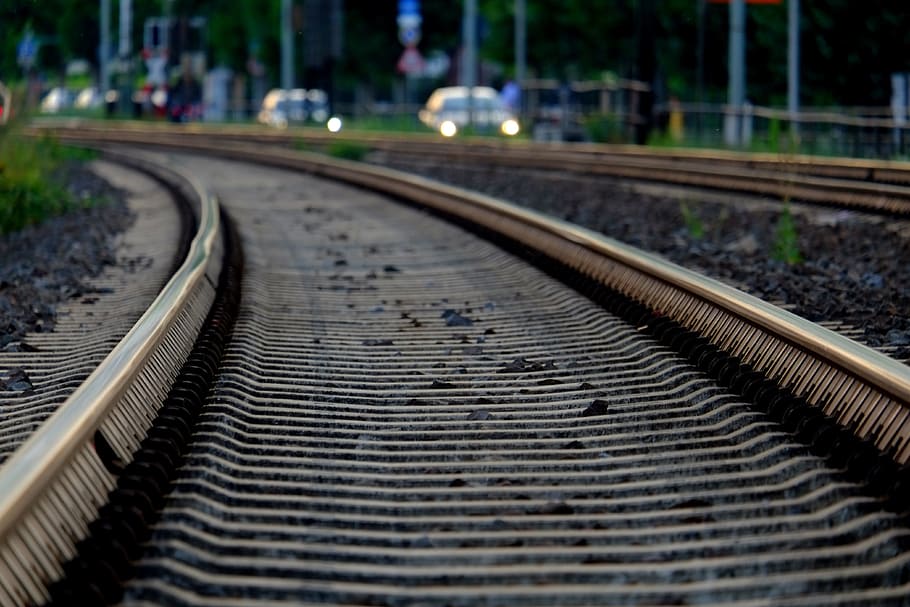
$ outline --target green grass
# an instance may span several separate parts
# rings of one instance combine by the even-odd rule
[[[369,148],[365,145],[357,142],[340,140],[333,142],[328,146],[327,153],[332,157],[355,161],[361,161],[368,154]]]
[[[71,159],[83,160],[92,156],[90,152],[62,146],[54,140],[46,137],[35,139],[22,137],[15,124],[0,128],[0,234],[10,233],[39,222],[91,201],[84,202],[76,201],[66,190],[64,186],[54,181],[54,174],[64,161]]]
[[[605,115],[594,115],[585,117],[581,123],[591,141],[597,143],[628,143],[627,139],[624,132],[625,127],[617,116],[610,114]]]
[[[680,203],[680,210],[688,235],[694,240],[699,240],[703,238],[705,234],[704,224],[698,214],[691,209],[687,203],[684,201]]]
[[[380,115],[353,117],[344,116],[344,128],[352,130],[402,132],[406,133],[419,132],[433,132],[418,121],[417,116],[393,114],[384,116]]]
[[[778,220],[775,232],[775,238],[772,247],[772,258],[792,266],[802,262],[802,256],[799,249],[797,229],[795,220],[790,210],[789,202],[785,200],[782,212]]]

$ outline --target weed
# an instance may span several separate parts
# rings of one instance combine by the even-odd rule
[[[772,248],[772,258],[790,265],[798,264],[803,260],[799,250],[796,223],[790,210],[789,201],[784,201],[783,210],[778,220],[775,232],[775,236]]]
[[[350,160],[357,161],[363,160],[369,150],[367,146],[359,143],[348,141],[337,141],[330,144],[327,150],[328,154],[333,157]]]
[[[687,231],[690,237],[695,240],[703,239],[705,232],[704,224],[698,214],[693,211],[685,201],[680,203],[680,211]]]
[[[0,131],[0,234],[16,231],[28,225],[39,223],[48,217],[62,213],[78,205],[63,186],[53,180],[54,173],[65,160],[84,160],[91,157],[92,153],[62,146],[54,139],[47,137],[33,139],[20,136],[15,124]]]
[[[624,133],[623,124],[615,114],[608,114],[588,117],[583,122],[583,126],[590,140],[594,142],[603,143],[627,143]]]

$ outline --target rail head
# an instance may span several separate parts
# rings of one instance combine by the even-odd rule
[[[213,297],[220,265],[221,228],[217,198],[195,179],[160,166],[155,172],[167,171],[170,179],[180,180],[198,202],[198,226],[186,258],[136,324],[80,386],[0,467],[0,585],[16,599],[36,603],[47,599],[44,589],[24,582],[37,570],[60,569],[48,556],[60,550],[51,539],[62,530],[63,540],[74,546],[117,479],[94,448],[98,431],[122,461],[129,461],[131,448],[137,446],[168,389],[160,376],[162,369],[175,376],[185,357],[196,338],[188,329],[198,330]],[[30,544],[17,536],[25,527],[44,529],[46,543]],[[134,408],[139,401],[147,410],[144,416],[129,415],[122,410],[127,402]],[[127,163],[151,171],[149,163],[131,159]],[[126,157],[108,152],[109,157],[126,163]],[[17,570],[9,563],[18,563],[23,569]],[[0,605],[5,597],[0,591]],[[119,416],[116,425],[110,420]]]

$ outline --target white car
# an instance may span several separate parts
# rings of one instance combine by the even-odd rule
[[[76,97],[73,104],[75,108],[84,109],[88,109],[100,107],[104,102],[104,97],[98,89],[94,87],[89,87],[80,91]]]
[[[72,105],[72,93],[68,90],[62,87],[55,87],[50,90],[41,101],[40,107],[41,113],[56,113],[65,109]]]
[[[328,97],[324,91],[317,89],[306,90],[297,88],[288,90],[282,89],[273,89],[269,91],[263,100],[257,119],[260,123],[281,128],[285,127],[290,123],[303,123],[309,120],[324,124],[328,118]]]
[[[520,128],[516,117],[505,107],[496,90],[490,87],[478,86],[472,87],[469,100],[468,88],[463,86],[437,88],[430,96],[418,116],[422,123],[450,138],[469,124],[480,130],[490,130],[495,129],[509,137],[518,134]]]

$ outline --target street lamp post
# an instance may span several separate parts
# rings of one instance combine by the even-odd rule
[[[281,87],[287,90],[293,88],[293,56],[292,33],[292,9],[291,0],[282,0],[281,7]]]
[[[110,88],[110,67],[109,63],[110,57],[110,0],[100,0],[100,40],[98,52],[99,66],[99,86],[101,94],[105,95]]]
[[[464,47],[462,73],[463,85],[467,87],[468,125],[472,125],[474,105],[473,96],[473,88],[476,83],[477,68],[476,64],[477,50],[477,0],[465,0],[463,19],[463,33]]]
[[[515,47],[514,51],[515,67],[515,80],[520,88],[522,87],[525,79],[526,63],[526,0],[515,0]]]
[[[730,38],[729,42],[728,93],[728,107],[725,119],[725,144],[732,146],[739,146],[742,142],[744,119],[743,113],[744,109],[746,73],[745,62],[745,21],[746,13],[745,0],[730,0],[729,17]]]
[[[790,116],[790,127],[791,137],[797,137],[799,126],[796,115],[799,110],[799,52],[800,48],[799,37],[800,20],[799,16],[800,6],[799,0],[788,0],[788,112]]]
[[[131,57],[132,13],[132,0],[120,0],[119,23],[118,63],[119,73],[118,80],[119,104],[120,112],[129,113],[132,107],[132,85],[131,81],[132,69]]]

